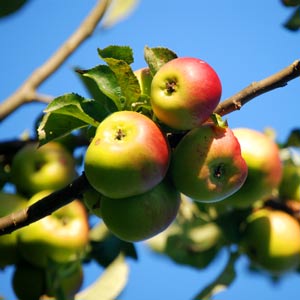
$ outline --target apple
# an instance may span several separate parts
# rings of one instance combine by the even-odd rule
[[[88,180],[92,187],[102,194],[110,198],[125,198],[146,192],[162,181],[166,174],[168,169],[170,157],[170,149],[164,133],[160,129],[151,119],[139,113],[132,111],[120,111],[112,114],[102,121],[98,127],[95,136],[88,147],[85,155],[84,166],[85,173]]]
[[[281,149],[280,154],[283,165],[283,172],[282,179],[279,186],[279,193],[281,198],[286,199],[292,199],[296,201],[300,201],[300,148],[292,147]]]
[[[282,211],[263,208],[251,213],[247,219],[243,232],[241,247],[252,262],[262,269],[268,271],[274,275],[278,275],[295,269],[299,266],[300,252],[300,226],[296,219],[287,213]]]
[[[50,142],[38,148],[36,143],[29,144],[20,149],[12,160],[11,173],[12,180],[19,192],[29,196],[30,197],[34,194],[40,191],[49,189],[52,190],[56,190],[61,188],[70,183],[76,177],[75,162],[72,155],[60,144],[56,142]]]
[[[248,166],[248,175],[245,183],[240,190],[221,203],[221,205],[226,205],[241,208],[245,208],[253,205],[255,202],[263,200],[271,195],[273,191],[277,188],[280,183],[282,176],[282,166],[279,149],[276,143],[266,135],[256,130],[248,128],[236,128],[232,131],[237,138],[241,146],[242,155]]]
[[[45,267],[52,261],[59,263],[66,263],[77,259],[83,255],[88,244],[89,225],[85,207],[80,200],[74,200],[74,201],[54,212],[53,214],[43,218],[18,231],[18,244],[19,250],[23,258],[32,264],[41,267]],[[29,205],[31,205],[42,198],[49,194],[49,191],[43,191],[34,195],[29,201]]]
[[[181,140],[174,150],[173,156],[170,167],[173,180],[175,186],[180,192],[196,201],[203,202],[212,202],[219,201],[234,193],[241,188],[247,177],[247,165],[241,155],[241,149],[238,141],[229,127],[220,127],[212,123],[208,123],[196,128],[190,130]]]
[[[74,295],[80,290],[83,282],[83,269],[81,263],[79,262],[63,265],[56,264],[49,269],[41,268],[24,261],[16,265],[12,277],[12,284],[15,295],[21,300],[26,300],[55,299],[56,293],[63,293],[65,299],[74,299]]]
[[[141,94],[148,95],[149,97],[151,92],[151,88],[152,76],[150,70],[148,67],[143,67],[145,68],[141,68],[135,71],[134,72],[134,73],[138,80],[141,90]]]
[[[44,269],[34,266],[25,262],[16,265],[14,271],[12,275],[12,284],[13,290],[16,296],[20,300],[39,300],[41,296],[45,293],[46,286]]]
[[[9,265],[12,265],[18,262],[19,258],[17,247],[17,232],[15,231],[10,234],[0,236],[0,269],[5,267]],[[28,200],[17,194],[14,194],[1,191],[0,194],[0,217],[3,217],[21,209],[25,208]]]
[[[90,186],[83,194],[83,201],[89,213],[91,213],[101,218],[101,211],[100,206],[101,208],[101,202],[102,196],[100,193]]]
[[[154,113],[160,121],[172,128],[180,130],[188,130],[198,126],[205,122],[213,112],[220,100],[222,89],[221,82],[215,70],[207,63],[200,59],[189,57],[182,57],[171,60],[162,66],[153,77],[151,88],[151,103]]]
[[[108,229],[115,235],[122,240],[130,242],[135,242],[148,239],[156,235],[166,229],[172,222],[175,218],[179,209],[180,203],[180,194],[167,179],[166,179],[144,194],[142,194],[120,199],[112,199],[104,196],[101,200],[101,215],[104,222]]]

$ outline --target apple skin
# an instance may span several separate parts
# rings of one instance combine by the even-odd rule
[[[280,151],[283,165],[283,172],[282,179],[279,186],[279,193],[281,198],[286,199],[291,199],[295,201],[300,201],[300,153],[299,148],[289,147],[291,148],[285,148]]]
[[[273,190],[277,188],[280,183],[282,176],[282,166],[278,145],[266,135],[256,130],[248,128],[236,128],[232,131],[239,141],[241,147],[242,155],[248,166],[248,175],[244,184],[240,190],[225,200],[222,204],[238,208],[246,208],[253,205],[255,202],[260,201],[272,194]]]
[[[110,198],[123,198],[141,194],[149,190],[162,181],[166,174],[168,169],[170,158],[170,149],[164,133],[160,129],[151,119],[139,113],[131,111],[120,111],[112,114],[102,121],[98,127],[95,136],[88,147],[85,155],[84,168],[86,176],[92,187],[102,194]]]
[[[239,143],[229,127],[223,128],[219,127],[211,123],[208,123],[193,129],[186,134],[175,148],[170,168],[173,180],[175,186],[180,192],[196,201],[203,202],[215,202],[223,199],[234,193],[242,186],[246,179],[247,175],[247,165],[242,157]]]
[[[171,60],[162,66],[153,77],[151,88],[151,103],[154,113],[160,121],[172,128],[180,130],[188,130],[198,126],[205,122],[213,112],[220,100],[222,89],[221,82],[215,70],[208,64],[202,60],[196,58],[186,57],[181,57]]]
[[[112,233],[122,240],[130,242],[136,242],[148,239],[156,235],[166,229],[176,217],[181,201],[180,194],[169,181],[166,179],[150,190],[143,194],[121,199],[113,199],[105,197],[101,198],[101,212],[102,218],[105,224]]]
[[[299,265],[300,253],[300,226],[296,219],[287,213],[282,211],[263,208],[252,213],[250,215],[247,219],[243,232],[241,247],[248,256],[252,262],[262,269],[267,271],[275,275],[279,275],[286,272],[296,269]]]
[[[30,197],[34,194],[40,191],[49,189],[50,190],[57,190],[69,184],[76,176],[75,166],[75,162],[71,154],[60,144],[56,142],[50,142],[44,145],[39,148],[35,143],[27,145],[17,152],[13,160],[11,168],[11,176],[14,184],[19,192]]]
[[[16,265],[12,277],[12,284],[14,292],[18,299],[23,300],[40,300],[40,298],[44,293],[46,288],[45,275],[44,269],[34,266],[25,262]]]
[[[18,231],[18,243],[19,251],[23,258],[30,263],[39,267],[46,267],[50,261],[54,261],[58,263],[66,263],[77,259],[82,256],[86,249],[89,240],[88,236],[89,232],[89,227],[87,214],[84,206],[80,200],[73,200],[72,202],[56,211],[53,214],[43,218]],[[28,204],[31,205],[49,194],[49,191],[43,191],[36,194],[30,199]]]
[[[149,68],[147,67],[145,67],[134,71],[134,73],[138,80],[141,90],[141,94],[142,94],[150,96],[151,92],[151,88],[152,76]]]
[[[0,236],[0,269],[10,265],[16,264],[19,260],[19,255],[17,245],[17,231],[15,231],[10,234]],[[19,195],[4,192],[0,192],[0,217],[3,217],[21,209],[25,208],[27,205],[27,199],[26,199]]]

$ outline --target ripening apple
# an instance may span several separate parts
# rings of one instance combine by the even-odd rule
[[[29,196],[30,197],[34,194],[40,191],[49,189],[50,190],[56,190],[61,188],[70,183],[76,177],[75,162],[70,152],[60,144],[56,142],[50,142],[38,148],[37,143],[29,144],[19,150],[13,159],[11,170],[11,174],[12,180],[19,192]]]
[[[277,275],[296,269],[299,265],[300,253],[300,226],[296,219],[287,213],[282,211],[263,208],[251,213],[246,222],[243,232],[243,236],[241,246],[243,250],[248,256],[252,262],[261,268],[272,273],[272,274]]]
[[[176,147],[174,151],[170,167],[174,184],[180,192],[196,201],[203,202],[212,202],[219,201],[234,193],[241,188],[247,177],[247,166],[241,155],[241,151],[239,143],[229,127],[220,127],[211,123],[207,123],[188,132],[182,139]]]
[[[41,267],[46,267],[49,262],[54,261],[58,263],[64,263],[76,260],[83,255],[88,244],[89,225],[86,210],[82,202],[78,200],[75,200],[56,211],[50,215],[41,219],[18,231],[18,245],[20,253],[24,259],[34,265]],[[50,191],[43,191],[36,194],[30,199],[28,204],[31,205],[42,198],[48,195]]]
[[[142,68],[141,68],[135,71],[134,72],[134,73],[137,78],[141,89],[141,93],[146,95],[150,96],[151,90],[151,86],[152,78],[153,78],[151,74],[150,69],[146,67]]]
[[[111,232],[122,240],[130,242],[135,242],[144,240],[152,237],[166,229],[172,222],[175,218],[179,209],[180,203],[180,194],[167,179],[163,181],[146,193],[122,199],[113,199],[105,197],[101,198],[101,215],[104,222],[107,227]]]
[[[288,147],[290,148],[285,148],[280,151],[280,153],[283,165],[283,170],[282,179],[279,186],[279,193],[281,198],[286,199],[292,199],[300,202],[300,153],[299,148],[292,147]]]
[[[17,247],[17,232],[15,231],[6,235],[0,236],[0,269],[5,267],[9,265],[12,265],[18,262],[19,258]],[[19,195],[5,192],[0,192],[0,218],[22,209],[26,207],[27,203],[27,199],[26,199]]]
[[[282,165],[278,146],[273,140],[266,135],[256,130],[248,128],[237,128],[232,131],[237,138],[241,146],[242,155],[246,162],[248,167],[248,175],[246,180],[241,189],[223,202],[221,204],[242,208],[248,207],[261,200],[271,195],[274,190],[278,187],[282,177]]]
[[[112,114],[102,121],[98,127],[95,136],[88,147],[85,155],[84,168],[87,179],[94,189],[106,196],[112,198],[123,198],[132,196],[146,192],[162,181],[165,176],[168,169],[170,157],[170,151],[168,143],[164,134],[156,124],[149,118],[137,112],[129,111],[120,111]]]
[[[199,126],[207,120],[213,112],[220,100],[222,89],[221,82],[215,70],[207,63],[200,59],[189,57],[182,57],[171,60],[162,66],[153,77],[151,88],[151,103],[154,113],[160,121],[172,128],[182,130],[187,130]]]

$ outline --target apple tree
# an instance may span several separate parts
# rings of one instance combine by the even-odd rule
[[[236,261],[242,256],[248,256],[252,268],[273,278],[279,278],[288,272],[300,272],[300,151],[300,129],[294,129],[285,142],[278,142],[271,131],[262,132],[249,128],[231,128],[226,117],[260,95],[283,86],[300,76],[300,61],[296,60],[278,72],[251,84],[225,100],[221,100],[222,84],[215,70],[207,62],[195,57],[180,57],[168,47],[144,47],[145,66],[138,70],[133,70],[134,53],[130,46],[114,45],[96,49],[102,63],[87,69],[78,68],[74,71],[91,97],[84,97],[75,91],[46,99],[36,93],[37,89],[95,29],[99,21],[112,25],[128,14],[134,7],[135,1],[103,0],[98,2],[79,28],[46,63],[34,71],[15,93],[0,104],[0,118],[2,122],[19,107],[40,97],[48,104],[36,119],[36,135],[17,140],[0,141],[0,263],[1,273],[8,266],[15,266],[11,281],[16,297],[21,300],[48,299],[116,299],[126,285],[128,268],[126,257],[137,258],[135,242],[144,241],[152,251],[168,257],[178,264],[203,270],[213,262],[219,252],[225,249],[228,253],[228,261],[224,269],[211,284],[201,287],[194,299],[210,299],[223,287],[234,283]],[[105,271],[89,288],[81,289],[84,276],[83,266],[96,261]],[[299,1],[281,1],[295,11],[285,25],[287,29],[298,30],[300,25]],[[26,1],[1,1],[1,17],[6,16],[26,5]],[[14,186],[14,193],[6,190],[7,185]]]

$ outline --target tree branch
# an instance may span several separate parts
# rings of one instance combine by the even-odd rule
[[[76,179],[70,184],[64,188],[56,191],[30,206],[26,208],[1,218],[0,219],[0,236],[6,234],[10,233],[18,229],[28,225],[45,217],[51,214],[55,211],[71,202],[75,199],[82,198],[82,194],[89,188],[89,184],[84,173]]]
[[[242,107],[244,105],[251,100],[256,97],[277,88],[286,86],[288,82],[300,76],[300,60],[296,60],[296,61],[287,67],[276,73],[260,81],[254,82],[236,94],[221,102],[217,107],[214,112],[222,116],[230,113],[236,110],[240,110]]]
[[[19,107],[26,103],[40,99],[39,95],[36,90],[51,74],[55,72],[74,51],[91,35],[109,7],[111,0],[99,0],[98,2],[91,12],[77,29],[51,57],[41,66],[35,70],[17,90],[0,104],[0,122],[2,121]]]

